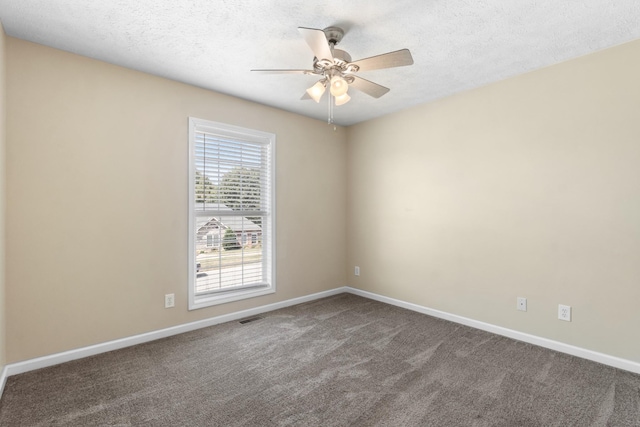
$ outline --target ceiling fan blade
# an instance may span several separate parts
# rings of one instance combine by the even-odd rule
[[[253,69],[250,71],[254,72],[258,72],[268,74],[314,74],[316,73],[312,70],[290,69]]]
[[[388,68],[411,65],[414,63],[411,53],[408,49],[404,49],[392,52],[391,52],[359,60],[351,63],[358,66],[360,72],[365,71]]]
[[[298,29],[313,52],[316,58],[320,59],[325,59],[333,61],[333,56],[326,36],[323,30],[302,27],[298,27]]]
[[[305,91],[304,95],[299,99],[303,100],[312,100],[312,99],[306,91]]]
[[[389,92],[390,89],[370,81],[357,76],[353,76],[354,81],[348,85],[362,92],[375,98],[378,98]]]

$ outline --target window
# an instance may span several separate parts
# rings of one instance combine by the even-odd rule
[[[275,135],[269,133],[193,118],[189,118],[190,173],[189,187],[189,310],[275,292],[275,176],[274,171]],[[256,244],[248,244],[247,236],[255,236]]]

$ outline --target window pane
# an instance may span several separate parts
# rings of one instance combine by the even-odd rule
[[[197,218],[198,229],[196,234],[200,236],[196,241],[196,261],[197,265],[196,294],[224,290],[247,285],[251,286],[264,284],[266,280],[263,276],[263,250],[262,245],[258,243],[258,238],[262,233],[262,228],[255,222],[261,222],[262,217],[257,218],[253,221],[241,216],[226,216],[212,217],[202,216]],[[216,236],[210,239],[221,243],[216,246],[207,244],[210,236]],[[246,239],[249,231],[256,236],[256,240]]]
[[[244,142],[232,141],[219,136],[214,136],[201,132],[196,133],[195,162],[196,173],[195,184],[195,210],[216,210],[221,207],[237,210],[253,210],[266,211],[268,206],[269,182],[267,174],[269,161],[268,146]]]

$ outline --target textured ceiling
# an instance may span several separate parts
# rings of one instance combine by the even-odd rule
[[[378,100],[351,89],[351,102],[334,109],[335,123],[349,125],[580,56],[609,47],[640,38],[640,0],[353,0],[349,1],[235,0],[0,0],[0,19],[8,35],[287,110],[323,120],[327,119],[326,94],[320,104],[299,98],[318,79],[308,75],[279,75],[251,73],[252,68],[312,68],[313,54],[297,30],[298,26],[323,29],[328,26],[340,26],[347,32],[339,48],[348,51],[354,60],[404,48],[410,49],[415,62],[413,66],[365,72],[361,76],[392,89]]]

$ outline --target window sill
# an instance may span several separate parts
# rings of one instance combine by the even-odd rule
[[[189,310],[193,310],[231,302],[275,293],[275,287],[272,285],[232,291],[215,294],[211,294],[199,296],[194,296],[192,301],[189,302]]]

